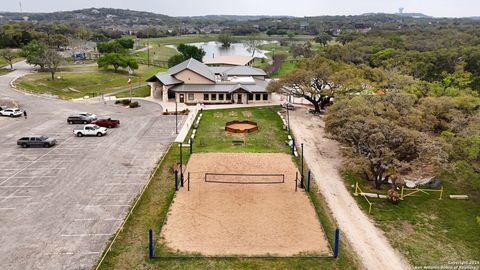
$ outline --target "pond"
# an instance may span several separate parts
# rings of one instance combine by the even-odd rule
[[[222,47],[220,42],[212,41],[208,42],[186,43],[189,45],[195,46],[203,49],[206,53],[203,59],[204,61],[219,56],[231,55],[244,56],[251,56],[252,54],[243,43],[233,43],[227,48]],[[258,58],[269,58],[265,55],[270,51],[256,49],[254,56]],[[261,44],[268,44],[275,43],[278,41],[267,41],[263,40]],[[166,47],[172,48],[176,48],[176,45],[167,45]]]

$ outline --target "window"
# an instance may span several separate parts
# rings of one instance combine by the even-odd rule
[[[263,94],[263,100],[268,100],[268,94]]]
[[[248,96],[248,100],[253,100],[253,94],[249,93]]]
[[[209,99],[209,94],[204,94],[204,100],[208,101]]]
[[[226,98],[227,100],[231,100],[231,94],[226,94]]]
[[[211,100],[216,100],[216,96],[217,98],[216,94],[211,94]]]
[[[261,100],[261,94],[255,94],[255,100],[258,100],[256,101]]]
[[[221,100],[224,100],[224,94],[219,94],[219,98],[217,99]]]
[[[188,95],[188,99],[189,101],[193,101],[194,99],[194,94],[193,93],[189,93]]]

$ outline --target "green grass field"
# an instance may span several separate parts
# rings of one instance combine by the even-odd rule
[[[234,109],[214,110],[207,110],[203,111],[203,116],[194,141],[195,152],[289,152],[289,148],[284,146],[286,146],[287,134],[283,127],[282,121],[277,114],[279,106],[273,107],[245,108]],[[251,120],[257,122],[258,126],[258,131],[250,134],[233,134],[224,132],[225,123],[234,120]],[[245,141],[245,145],[236,146],[232,144],[232,140],[237,140],[241,139]]]
[[[10,69],[6,69],[0,68],[0,76],[10,73],[12,71]]]
[[[132,96],[135,97],[146,97],[150,96],[150,90],[151,92],[150,86],[146,85],[148,86],[143,86],[132,90]],[[128,91],[121,92],[114,95],[118,98],[121,98],[130,97],[130,90],[126,90]]]
[[[165,155],[150,183],[124,227],[99,269],[356,269],[357,263],[342,239],[340,249],[340,255],[337,259],[327,258],[218,258],[173,258],[148,260],[148,230],[152,227],[156,239],[160,233],[161,227],[167,216],[169,207],[174,197],[174,185],[172,167],[179,159],[178,147],[174,145]],[[220,138],[210,137],[223,147],[217,148],[209,144],[199,145],[200,138],[214,136],[210,129],[220,130],[224,126],[224,121],[230,119],[227,113],[233,111],[240,113],[247,109],[204,111],[194,144],[194,152],[236,151],[251,152],[289,152],[289,148],[285,143],[286,133],[281,127],[281,121],[276,112],[278,108],[261,107],[259,108],[247,108],[252,114],[251,119],[258,122],[261,128],[258,133],[263,138],[247,139],[247,145],[234,148],[229,143],[230,138],[226,135],[215,134]],[[320,217],[328,239],[332,243],[335,224],[320,194],[316,190],[315,184],[309,194],[311,201]],[[161,239],[155,243],[155,256],[171,254],[171,250],[162,243]],[[184,150],[184,164],[186,164],[189,158],[188,151]],[[261,131],[269,127],[272,131]],[[219,113],[225,115],[219,118]]]
[[[296,65],[296,62],[294,61],[287,61],[283,62],[279,69],[276,72],[272,73],[271,77],[275,77],[273,78],[279,77],[288,72],[294,69]]]
[[[377,226],[384,230],[392,245],[403,253],[413,266],[438,265],[446,265],[452,261],[459,261],[478,260],[480,252],[480,224],[476,219],[480,214],[480,196],[474,192],[470,192],[470,200],[466,201],[449,199],[448,194],[465,194],[465,190],[460,190],[445,182],[443,199],[439,200],[439,193],[433,192],[429,195],[421,193],[406,198],[397,205],[392,204],[380,199],[369,199],[373,203],[371,215]],[[368,205],[365,199],[359,196],[355,198],[363,210],[368,211]],[[359,181],[364,192],[376,192],[367,183]],[[347,175],[348,184],[354,185],[356,179]],[[384,189],[381,194],[387,194]]]
[[[120,70],[116,73],[111,70],[103,70],[93,66],[81,66],[77,67],[73,66],[64,69],[55,75],[56,79],[51,81],[50,73],[36,73],[19,78],[15,83],[19,88],[36,93],[47,93],[55,95],[65,99],[78,98],[88,95],[92,96],[94,92],[97,95],[104,93],[108,93],[128,87],[128,74],[125,70]],[[146,79],[152,76],[156,73],[163,70],[162,68],[141,65],[138,71],[137,69],[132,77],[133,84],[144,83]]]

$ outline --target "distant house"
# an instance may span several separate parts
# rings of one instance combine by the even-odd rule
[[[190,104],[205,103],[203,104],[252,103],[263,103],[271,101],[271,94],[266,91],[268,83],[265,79],[266,73],[260,69],[248,66],[224,66],[210,67],[192,58],[169,69],[168,71],[159,73],[155,75],[147,80],[151,88],[151,96],[162,101],[175,101],[181,103]]]
[[[228,55],[230,56],[218,56],[212,59],[205,60],[204,63],[208,66],[252,66],[255,59],[254,57],[248,56],[232,56]]]

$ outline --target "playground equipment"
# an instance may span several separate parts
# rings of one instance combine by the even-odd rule
[[[256,122],[250,121],[247,120],[243,121],[234,120],[234,121],[227,122],[225,126],[225,131],[227,131],[235,133],[250,133],[258,130],[258,127]]]

